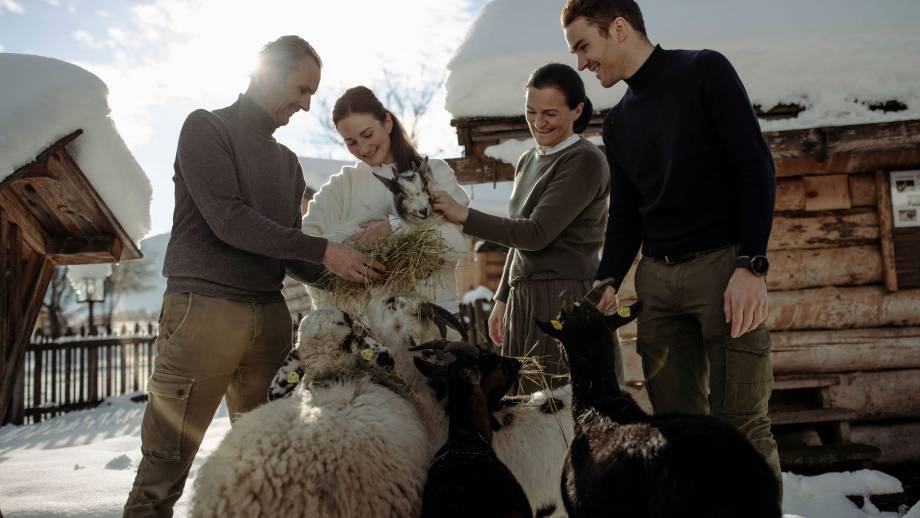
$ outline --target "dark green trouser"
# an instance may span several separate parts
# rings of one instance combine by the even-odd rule
[[[226,396],[232,420],[266,401],[268,386],[292,345],[292,323],[285,302],[265,304],[239,302],[189,293],[164,294],[154,370],[148,382],[149,399],[141,428],[141,448],[143,456],[124,510],[124,517],[172,517],[174,505],[181,495],[193,461],[205,432],[222,398]]]
[[[638,345],[650,398],[656,413],[674,412],[715,415],[739,429],[765,458],[780,481],[781,477],[777,448],[771,432],[767,411],[773,383],[769,335],[763,324],[736,339],[730,337],[730,324],[725,322],[723,293],[735,268],[735,249],[728,247],[676,265],[643,257],[638,267],[635,280],[637,295],[644,305],[638,320]]]

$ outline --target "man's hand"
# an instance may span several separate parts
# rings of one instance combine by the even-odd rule
[[[360,226],[363,230],[352,235],[345,239],[343,243],[350,243],[358,241],[367,241],[392,234],[392,229],[388,219],[378,219],[361,222]]]
[[[724,295],[724,308],[726,323],[731,322],[731,338],[737,338],[757,327],[762,322],[766,319],[768,312],[767,290],[765,278],[756,276],[745,268],[736,268],[729,282]]]
[[[347,245],[332,242],[328,242],[322,261],[328,270],[341,277],[350,281],[363,283],[381,280],[386,268],[383,264],[366,256]]]
[[[432,191],[432,205],[433,209],[443,214],[448,221],[455,223],[465,223],[468,217],[469,212],[469,208],[464,206],[451,197],[446,191]]]
[[[616,291],[612,286],[608,286],[605,290],[596,306],[601,313],[608,314],[612,309],[616,307]],[[598,285],[602,282],[598,280],[593,282],[593,287]]]
[[[488,319],[488,325],[489,335],[495,344],[501,346],[503,343],[503,329],[506,305],[506,302],[499,301],[495,300],[494,303],[493,308]]]

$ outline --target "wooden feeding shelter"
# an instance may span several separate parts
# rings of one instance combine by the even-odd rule
[[[767,279],[770,292],[770,311],[767,323],[773,337],[773,359],[776,384],[770,412],[780,435],[787,429],[813,452],[820,450],[824,460],[856,460],[877,457],[880,448],[882,461],[920,460],[920,444],[905,439],[920,436],[920,226],[895,226],[902,209],[892,203],[892,189],[917,189],[914,203],[920,207],[920,179],[892,182],[906,171],[920,170],[920,119],[891,122],[764,132],[764,136],[774,157],[777,177],[777,198],[769,251],[772,269]],[[524,117],[477,117],[452,120],[466,156],[451,163],[463,183],[477,183],[512,180],[512,165],[486,157],[483,150],[504,140],[529,136]],[[635,326],[620,330],[629,386],[642,388],[641,364],[635,349]],[[796,116],[803,108],[785,104],[767,111],[755,107],[761,120]],[[620,298],[635,298],[631,272],[621,289]],[[809,460],[787,453],[798,450],[786,447],[786,464]],[[900,102],[881,103],[878,109],[898,109]],[[604,112],[595,116],[590,130],[598,127]],[[852,443],[869,444],[869,449]]]
[[[94,188],[68,150],[68,146],[82,135],[82,130],[77,130],[43,150],[34,161],[18,169],[0,182],[0,330],[2,334],[3,354],[0,360],[0,423],[7,413],[15,379],[21,368],[26,346],[55,266],[115,262],[142,257],[140,251]]]

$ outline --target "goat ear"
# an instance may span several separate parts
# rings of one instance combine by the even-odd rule
[[[388,190],[395,194],[399,194],[401,191],[399,187],[398,182],[394,179],[386,178],[372,171],[372,174],[380,181],[385,185]]]
[[[535,321],[539,329],[543,331],[546,334],[552,337],[557,339],[561,339],[562,335],[561,331],[562,329],[561,325],[556,321],[556,326],[551,323],[535,319]],[[560,327],[557,329],[557,325]]]
[[[615,330],[627,324],[636,318],[641,311],[643,305],[641,301],[638,301],[631,305],[620,307],[617,311],[610,315],[604,317],[604,324],[611,330]]]

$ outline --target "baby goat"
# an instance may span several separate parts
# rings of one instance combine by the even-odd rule
[[[682,516],[776,518],[780,516],[777,482],[765,461],[741,433],[719,419],[698,415],[674,415],[648,416],[617,383],[614,372],[614,348],[617,344],[612,331],[633,319],[641,308],[641,303],[622,308],[621,313],[605,317],[591,303],[609,283],[602,283],[579,302],[565,302],[556,321],[537,323],[541,329],[561,342],[568,358],[573,388],[573,415],[575,419],[575,435],[566,457],[561,482],[564,505],[570,517],[675,517]]]
[[[420,163],[413,162],[413,167],[406,171],[398,172],[392,167],[394,178],[390,179],[377,174],[373,173],[376,178],[381,181],[394,196],[394,205],[401,219],[410,223],[417,223],[432,216],[430,187],[431,183],[431,171],[428,165],[428,159],[426,155]]]
[[[458,518],[463,517],[532,518],[531,506],[523,490],[511,472],[497,457],[491,445],[492,435],[491,412],[500,405],[501,399],[517,381],[521,363],[515,359],[480,350],[477,346],[466,343],[440,340],[412,348],[425,351],[425,358],[414,358],[417,368],[428,377],[435,380],[446,380],[449,418],[449,434],[447,443],[440,449],[430,467],[422,501],[422,518]]]

